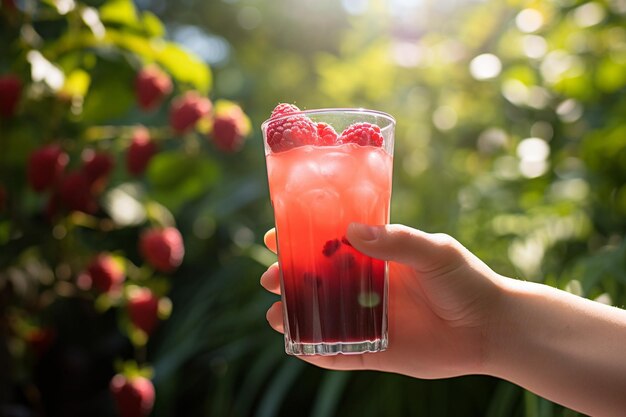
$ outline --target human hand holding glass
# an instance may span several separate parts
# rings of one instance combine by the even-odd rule
[[[389,286],[389,345],[387,351],[351,356],[301,356],[300,359],[321,367],[338,370],[377,370],[397,373],[420,378],[441,378],[471,374],[484,374],[506,379],[548,399],[584,413],[596,416],[615,416],[626,410],[626,363],[623,353],[626,342],[626,311],[582,298],[545,285],[508,278],[497,274],[454,239],[446,235],[425,233],[402,225],[374,226],[350,224],[346,236],[354,248],[374,258],[390,261]],[[262,275],[261,284],[269,291],[279,294],[279,270],[275,263]],[[283,331],[281,304],[277,301],[266,313],[271,326],[279,332]],[[266,246],[276,252],[275,234],[272,229],[265,237]]]
[[[389,313],[389,346],[387,351],[353,356],[340,355],[331,357],[310,356],[301,358],[318,366],[334,369],[373,369],[399,373],[422,378],[440,378],[478,372],[481,366],[485,330],[481,328],[488,322],[489,310],[496,297],[496,285],[490,275],[496,274],[450,237],[442,234],[432,235],[397,225],[382,227],[370,227],[353,224],[348,228],[347,237],[355,248],[371,256],[390,261]],[[261,282],[265,288],[276,294],[280,293],[278,265],[274,263],[262,277]],[[278,331],[283,332],[282,304],[278,301],[269,310],[267,316],[270,325]],[[273,228],[265,237],[266,246],[276,253],[275,233]],[[380,233],[377,240],[373,235]]]

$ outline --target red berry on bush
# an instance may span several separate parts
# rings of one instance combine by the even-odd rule
[[[29,157],[27,167],[27,176],[28,182],[32,189],[37,192],[41,192],[51,187],[57,183],[61,177],[65,168],[69,161],[68,155],[57,145],[48,145],[32,152]]]
[[[137,127],[133,132],[132,140],[126,154],[126,163],[127,171],[132,175],[138,176],[144,173],[151,159],[158,149],[157,144],[150,138],[149,131],[143,127]]]
[[[138,106],[144,110],[151,110],[159,106],[167,95],[171,93],[172,89],[172,82],[169,76],[158,68],[154,66],[149,66],[139,71],[135,81],[135,90]]]
[[[21,80],[16,75],[6,75],[1,77],[0,78],[0,117],[8,119],[14,116],[21,96],[22,86]]]
[[[102,152],[98,152],[88,149],[82,152],[83,167],[82,165],[82,172],[89,183],[95,191],[101,191],[105,186],[109,176],[115,164],[115,160],[110,154]]]
[[[184,134],[193,130],[200,119],[209,115],[212,109],[212,102],[207,98],[201,96],[197,91],[190,91],[176,98],[172,103],[170,110],[170,124],[173,130],[178,134]]]
[[[133,325],[150,335],[159,321],[158,313],[159,303],[159,299],[149,288],[140,288],[130,293],[128,301],[128,314]]]
[[[104,253],[100,253],[88,264],[86,273],[91,279],[92,287],[103,294],[118,289],[125,279],[124,271],[111,255]]]
[[[143,417],[148,416],[151,412],[154,404],[155,394],[154,386],[150,380],[141,376],[136,376],[128,379],[124,375],[118,374],[112,378],[110,385],[110,390],[113,396],[120,417]]]
[[[174,271],[182,262],[184,255],[184,246],[182,236],[176,228],[172,227],[155,228],[144,231],[140,237],[139,250],[144,259],[153,267],[157,270],[165,273]]]
[[[244,139],[245,125],[244,114],[240,111],[230,111],[230,112],[216,116],[213,125],[213,130],[212,134],[215,146],[219,149],[225,152],[234,152],[240,150],[243,145]]]
[[[98,207],[94,197],[91,191],[91,184],[83,172],[72,172],[65,176],[60,182],[58,193],[59,193],[59,200],[65,208],[71,211],[80,211],[85,213],[92,214],[96,212]]]

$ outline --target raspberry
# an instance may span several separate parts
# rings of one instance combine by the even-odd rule
[[[114,398],[118,412],[121,417],[147,417],[151,412],[154,404],[155,394],[154,386],[150,380],[142,376],[137,376],[128,378],[121,374],[117,374],[112,379],[110,385],[110,390]]]
[[[294,113],[298,113],[302,111],[296,106],[292,104],[286,103],[279,103],[274,109],[271,114],[270,118],[277,118],[284,115]]]
[[[337,239],[333,239],[326,242],[322,251],[322,252],[326,257],[330,257],[331,256],[340,248],[341,244],[341,242]]]
[[[135,93],[139,107],[146,111],[151,110],[159,106],[167,95],[172,91],[172,82],[169,76],[158,68],[154,66],[150,66],[140,70],[135,80]]]
[[[329,125],[329,124],[322,122],[317,123],[318,145],[324,146],[328,146],[333,145],[337,143],[338,135],[332,126]]]
[[[1,77],[0,78],[0,117],[7,119],[12,118],[15,114],[22,90],[22,82],[16,75],[6,75]]]
[[[27,178],[31,188],[37,192],[41,192],[51,187],[57,183],[62,175],[65,168],[69,161],[68,155],[62,151],[60,147],[56,145],[48,145],[32,152],[29,157],[27,168]]]
[[[158,271],[166,273],[173,272],[177,267],[181,265],[184,255],[184,245],[182,237],[179,231],[173,227],[155,228],[144,231],[140,237],[139,246],[139,251],[145,260]]]
[[[87,273],[91,279],[92,287],[102,293],[108,293],[114,290],[117,290],[125,279],[124,272],[111,255],[105,253],[101,253],[94,258],[87,267]]]
[[[173,130],[178,134],[186,134],[193,130],[200,119],[210,114],[213,106],[211,101],[207,98],[203,97],[196,91],[190,91],[175,99],[172,104],[170,110],[170,124]]]
[[[231,109],[228,113],[216,116],[213,125],[213,134],[212,134],[215,146],[219,149],[226,152],[234,152],[240,150],[243,145],[245,125],[243,112],[240,110]]]
[[[94,198],[91,192],[90,183],[83,173],[79,172],[71,172],[60,181],[59,190],[59,198],[64,207],[71,211],[80,211],[88,214],[92,214],[96,212],[98,207]]]
[[[356,251],[344,235],[339,239],[331,239],[326,242],[322,251],[324,256],[331,258],[333,267],[337,270],[343,271],[347,271],[356,266],[357,261],[355,255],[358,255],[358,251]]]
[[[131,322],[138,328],[145,332],[146,334],[150,335],[158,323],[158,315],[159,299],[149,288],[140,288],[129,295],[128,306],[128,311]]]
[[[283,117],[286,115],[300,111],[296,106],[284,103],[280,103],[274,110],[267,126],[266,132],[267,142],[273,152],[282,152],[299,146],[308,145],[313,145],[317,143],[317,127],[309,118],[303,115],[299,114],[293,116]],[[274,121],[271,120],[280,118]]]
[[[151,140],[148,129],[142,127],[138,127],[133,130],[132,141],[126,153],[126,167],[128,172],[132,175],[138,176],[144,173],[151,159],[158,150],[157,144]]]
[[[101,191],[105,186],[108,180],[109,175],[113,169],[115,162],[112,156],[107,153],[97,152],[87,148],[82,154],[83,165],[82,168],[82,172],[94,190]]]
[[[383,143],[383,136],[382,138],[380,127],[369,123],[362,122],[353,124],[344,130],[339,138],[339,143],[355,143],[362,146],[372,146],[381,147]]]

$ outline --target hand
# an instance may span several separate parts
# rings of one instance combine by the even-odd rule
[[[358,355],[300,356],[302,360],[324,368],[340,370],[366,369],[393,372],[421,378],[440,378],[482,372],[485,353],[486,338],[500,293],[498,284],[501,278],[453,238],[442,234],[430,234],[401,225],[369,226],[352,223],[347,231],[347,238],[356,249],[372,257],[390,261],[389,276],[389,348],[383,352]],[[279,273],[278,265],[274,264],[261,276],[261,284],[270,292],[280,294]],[[267,320],[276,331],[283,332],[282,302],[276,302],[267,312]],[[273,228],[265,235],[265,245],[276,253],[276,236]]]

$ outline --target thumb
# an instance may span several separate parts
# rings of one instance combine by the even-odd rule
[[[351,223],[348,228],[346,236],[352,245],[361,252],[374,258],[402,263],[410,266],[421,272],[432,272],[443,267],[453,268],[463,262],[465,248],[457,241],[448,235],[439,233],[431,234],[399,224],[373,226],[357,223]]]

